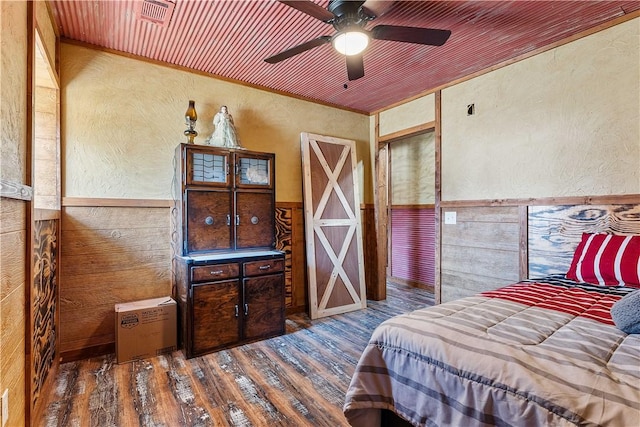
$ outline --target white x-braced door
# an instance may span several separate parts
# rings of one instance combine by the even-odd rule
[[[311,315],[312,319],[360,309],[366,307],[366,289],[364,279],[364,273],[360,207],[356,169],[355,141],[305,133],[301,133],[301,139],[303,163],[305,231]]]

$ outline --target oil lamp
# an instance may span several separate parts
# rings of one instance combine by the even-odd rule
[[[184,135],[187,136],[188,142],[190,144],[194,144],[194,138],[199,134],[195,131],[195,127],[197,119],[197,113],[195,109],[195,101],[189,99],[189,104],[188,108],[185,113],[185,118],[186,124],[188,128],[184,131]]]

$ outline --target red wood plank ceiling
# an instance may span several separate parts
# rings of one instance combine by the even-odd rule
[[[608,22],[640,10],[639,1],[395,1],[387,12],[367,25],[368,29],[379,24],[404,25],[452,30],[452,35],[444,46],[437,47],[378,40],[373,40],[364,55],[365,77],[351,82],[347,80],[345,59],[328,44],[318,47],[277,64],[266,64],[263,59],[283,50],[323,35],[333,35],[334,28],[275,0],[234,1],[230,0],[172,0],[174,10],[166,26],[139,19],[140,0],[73,1],[51,0],[50,4],[62,37],[208,73],[221,77],[358,111],[370,113],[473,73]],[[315,0],[321,7],[326,7],[329,0]]]

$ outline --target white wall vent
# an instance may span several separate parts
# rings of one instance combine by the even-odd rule
[[[143,0],[138,2],[136,13],[139,19],[150,22],[165,27],[169,24],[176,4],[165,0]]]

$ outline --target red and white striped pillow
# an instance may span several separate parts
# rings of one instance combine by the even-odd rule
[[[603,286],[625,286],[640,287],[640,235],[619,235],[583,233],[581,241],[575,250],[572,262],[566,277],[571,280]]]

